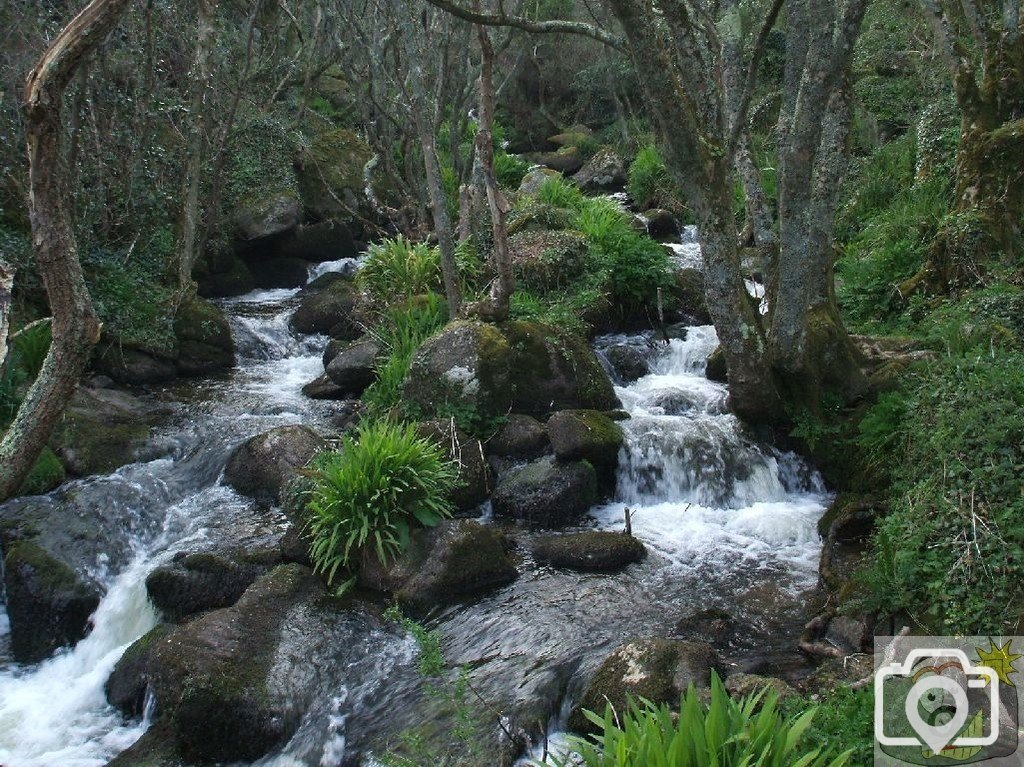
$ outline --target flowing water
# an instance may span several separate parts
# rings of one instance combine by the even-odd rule
[[[628,413],[615,500],[594,508],[582,526],[621,530],[626,506],[632,511],[632,530],[649,547],[650,557],[616,575],[580,574],[537,566],[529,557],[529,532],[512,530],[522,552],[517,581],[473,602],[447,608],[430,617],[430,626],[439,633],[449,665],[466,669],[475,693],[487,701],[497,726],[498,713],[535,730],[558,731],[586,679],[614,647],[635,636],[687,636],[687,616],[709,606],[727,610],[742,629],[723,651],[736,668],[767,667],[784,672],[796,662],[793,646],[806,615],[808,592],[814,588],[819,544],[814,526],[828,499],[818,479],[798,458],[758,444],[727,410],[727,389],[703,377],[705,361],[717,343],[712,327],[693,327],[667,345],[645,335],[603,337],[594,344],[600,356],[613,345],[632,345],[648,360],[650,372],[634,382],[618,381],[617,392]],[[259,291],[224,303],[240,355],[237,370],[222,379],[179,385],[153,396],[174,403],[175,415],[155,441],[164,453],[110,475],[78,481],[37,502],[107,509],[119,533],[91,570],[108,587],[87,638],[39,665],[0,665],[0,766],[9,767],[98,767],[141,735],[148,722],[125,721],[104,702],[102,685],[121,652],[159,619],[145,598],[145,574],[179,550],[275,540],[285,523],[278,510],[261,510],[218,482],[230,451],[247,437],[279,425],[301,422],[316,426],[331,415],[333,404],[305,399],[300,387],[322,372],[320,355],[325,339],[293,336],[287,325],[297,291]],[[359,607],[341,614],[299,613],[284,630],[280,669],[306,691],[306,715],[289,743],[260,762],[261,767],[338,766],[360,753],[369,765],[385,740],[420,723],[436,705],[416,672],[416,643],[367,609]],[[693,240],[676,247],[679,261],[691,260],[700,247]],[[0,610],[0,645],[7,620]],[[332,270],[352,268],[341,261]]]

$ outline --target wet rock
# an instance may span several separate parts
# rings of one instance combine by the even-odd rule
[[[147,592],[155,607],[161,611],[167,620],[177,622],[188,616],[209,610],[230,606],[236,602],[257,577],[265,573],[278,557],[248,556],[242,551],[190,553],[177,557],[170,563],[154,569],[146,578]]]
[[[491,488],[490,470],[485,458],[482,443],[461,430],[450,420],[435,420],[421,423],[417,427],[418,434],[435,442],[441,447],[447,458],[458,466],[458,483],[452,495],[452,499],[459,511],[466,512],[474,510],[488,498]]]
[[[331,339],[325,348],[323,355],[323,362],[325,369],[336,356],[343,350],[349,346],[351,342],[340,339]]]
[[[290,322],[293,329],[300,333],[329,335],[335,338],[354,340],[363,333],[357,319],[357,309],[359,298],[356,288],[348,280],[337,280],[324,289],[307,292],[291,318]]]
[[[777,696],[777,700],[781,701],[790,698],[798,697],[799,693],[786,682],[778,678],[745,673],[734,673],[726,677],[724,684],[727,691],[733,698],[739,698],[751,696],[760,692],[766,688]]]
[[[517,284],[528,290],[541,293],[565,287],[581,275],[587,265],[588,247],[586,239],[578,233],[569,231],[523,231],[513,235],[509,242],[513,268]]]
[[[162,383],[174,380],[177,376],[177,370],[171,351],[161,352],[137,348],[105,333],[103,338],[93,354],[92,367],[96,372],[108,376],[118,383],[130,385],[142,385]]]
[[[307,261],[292,257],[276,257],[265,259],[254,259],[248,262],[257,286],[264,289],[302,287],[307,283],[310,265]]]
[[[668,290],[667,307],[675,317],[680,318],[688,325],[704,325],[711,324],[711,319],[706,302],[703,273],[698,269],[678,269],[673,275],[673,282]]]
[[[21,663],[35,663],[44,659],[57,649],[76,642],[89,632],[89,618],[98,606],[101,596],[100,587],[78,576],[73,569],[32,541],[21,541],[5,547],[3,565],[8,617],[10,621],[12,655]]]
[[[570,729],[579,732],[591,732],[595,728],[582,714],[583,709],[603,714],[609,703],[618,712],[626,711],[629,698],[643,698],[655,704],[676,705],[691,683],[697,688],[707,688],[710,684],[711,671],[719,669],[720,662],[714,650],[706,643],[656,639],[642,639],[628,642],[605,659],[589,684],[578,705],[572,711],[569,721]]]
[[[543,424],[531,416],[513,413],[509,415],[499,430],[487,443],[487,452],[492,455],[513,458],[535,458],[546,452],[550,446],[548,436]]]
[[[301,523],[292,522],[288,527],[280,542],[281,559],[285,563],[296,563],[308,567],[313,567],[310,551],[312,540],[305,531],[305,526]]]
[[[306,396],[312,399],[329,400],[339,400],[344,399],[349,396],[349,392],[344,388],[334,383],[325,373],[303,386],[302,393]]]
[[[287,191],[264,197],[247,200],[239,204],[233,213],[233,220],[239,237],[243,240],[250,241],[257,240],[288,231],[296,227],[301,219],[301,207],[298,199]]]
[[[648,554],[642,541],[622,533],[605,531],[584,531],[586,532],[544,536],[535,539],[533,543],[533,554],[538,563],[562,568],[586,571],[611,571],[642,560]]]
[[[256,581],[233,607],[212,611],[182,625],[152,644],[149,666],[151,681],[156,700],[156,725],[172,732],[181,755],[187,761],[216,762],[255,761],[286,741],[295,730],[303,712],[290,675],[273,673],[277,651],[291,612],[298,606],[324,597],[322,584],[307,568],[290,564],[279,566]]]
[[[381,356],[381,347],[378,341],[369,336],[364,337],[350,344],[338,352],[326,367],[326,375],[343,391],[352,396],[358,396],[376,380],[378,363]]]
[[[721,347],[718,347],[708,358],[705,371],[705,375],[709,380],[721,383],[728,383],[728,372],[724,353]]]
[[[546,181],[551,178],[562,178],[561,174],[556,171],[549,168],[537,167],[528,171],[524,177],[519,187],[518,191],[520,194],[533,196],[537,194]]]
[[[881,502],[874,496],[851,493],[841,493],[836,496],[828,510],[818,521],[818,531],[820,536],[829,542],[843,545],[862,544],[869,538],[875,527],[876,521],[880,513]]]
[[[640,347],[634,344],[623,343],[610,346],[603,350],[604,355],[613,368],[622,383],[631,383],[646,375],[650,372],[649,356],[651,351],[645,347]]]
[[[209,301],[198,297],[192,297],[180,305],[174,323],[174,330],[178,346],[178,356],[175,362],[178,374],[187,376],[205,375],[232,367],[234,363],[234,346],[228,321],[221,310]]]
[[[597,481],[594,469],[587,461],[559,462],[549,456],[510,470],[501,478],[492,496],[492,508],[496,517],[517,519],[535,527],[556,527],[570,524],[587,512],[597,499]]]
[[[646,222],[648,235],[653,239],[666,242],[678,242],[681,234],[681,229],[678,221],[672,213],[666,210],[656,208],[643,212],[643,217]]]
[[[360,254],[361,246],[354,237],[350,228],[343,221],[329,220],[314,224],[299,226],[288,240],[282,244],[281,253],[285,256],[318,263],[356,257]]]
[[[602,413],[592,410],[566,410],[557,412],[550,416],[546,424],[546,429],[556,457],[561,461],[585,460],[591,463],[599,475],[613,477],[618,463],[619,451],[624,441],[624,435],[620,426]]]
[[[171,624],[161,623],[130,645],[118,661],[104,686],[105,695],[109,703],[128,717],[140,717],[144,712],[146,692],[150,682],[150,673],[151,651],[155,643],[167,636],[174,628]]]
[[[232,254],[226,263],[215,271],[208,269],[197,268],[193,273],[193,277],[197,282],[197,293],[204,298],[216,298],[236,296],[250,292],[256,288],[255,279],[246,263],[239,257]]]
[[[262,501],[278,502],[281,497],[281,492],[301,468],[326,447],[325,441],[315,432],[305,426],[283,426],[251,438],[237,448],[227,463],[224,474],[225,482],[240,493],[254,497]]]
[[[120,390],[79,387],[66,408],[61,421],[51,437],[51,445],[70,473],[79,476],[110,473],[121,466],[136,460],[154,425],[162,419],[163,411],[140,398]]]
[[[555,147],[578,146],[589,142],[593,140],[593,130],[584,124],[576,124],[567,128],[558,134],[552,135],[547,137],[547,142]]]
[[[573,179],[582,190],[589,194],[606,194],[623,190],[627,181],[626,167],[622,158],[610,147],[603,147],[585,163],[581,170],[574,175]]]
[[[359,583],[369,589],[393,594],[400,603],[417,610],[427,610],[434,607],[453,603],[463,598],[496,588],[511,582],[517,577],[517,571],[508,554],[510,542],[498,529],[468,520],[447,520],[431,529],[418,529],[412,534],[409,546],[396,560],[383,565],[372,551],[364,551],[359,574]]]
[[[871,651],[873,642],[873,622],[863,616],[845,615],[838,615],[830,619],[825,635],[826,641],[847,655],[857,653]]]
[[[736,630],[736,622],[730,614],[718,608],[706,608],[697,611],[681,619],[677,624],[675,630],[676,634],[685,638],[709,643],[715,646],[723,645],[733,638]]]
[[[18,490],[17,496],[39,495],[49,492],[62,484],[67,479],[67,473],[61,461],[49,447],[44,447],[42,451]]]
[[[567,176],[571,176],[581,170],[585,161],[584,156],[576,146],[564,146],[556,151],[535,153],[529,156],[530,161],[558,172]]]

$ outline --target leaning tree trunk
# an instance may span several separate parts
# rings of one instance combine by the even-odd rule
[[[491,216],[493,238],[492,264],[495,276],[491,286],[487,316],[490,321],[500,322],[509,318],[510,300],[516,286],[509,247],[506,217],[510,206],[497,185],[494,167],[493,130],[495,103],[493,79],[494,52],[487,29],[482,25],[477,25],[482,57],[479,83],[480,93],[480,119],[476,146]]]
[[[16,493],[38,458],[87,364],[92,349],[100,336],[100,327],[79,262],[65,173],[59,156],[63,126],[61,107],[63,93],[82,60],[100,45],[122,15],[130,0],[93,0],[58,35],[27,78],[23,104],[28,148],[31,226],[36,260],[49,300],[52,317],[52,341],[43,366],[0,445],[0,502]]]
[[[435,138],[432,131],[423,118],[417,115],[419,139],[423,155],[427,189],[435,231],[439,243],[442,277],[450,317],[454,319],[460,313],[462,301],[454,250],[454,239],[451,220],[448,212]]]

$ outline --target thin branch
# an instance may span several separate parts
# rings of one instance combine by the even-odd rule
[[[752,99],[755,89],[757,73],[766,48],[767,39],[775,25],[786,0],[774,0],[755,41],[745,79],[740,100],[726,147],[728,157],[732,157],[735,153],[739,140],[744,128]]]

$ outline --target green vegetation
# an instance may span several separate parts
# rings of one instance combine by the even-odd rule
[[[453,512],[449,497],[457,478],[456,470],[435,443],[417,436],[413,424],[399,425],[384,421],[369,421],[361,424],[355,437],[345,436],[338,451],[322,454],[314,462],[313,487],[309,496],[311,552],[315,570],[333,581],[339,569],[355,570],[364,548],[376,555],[383,564],[396,556],[407,546],[412,525],[433,526]]]
[[[849,763],[855,767],[865,767],[872,763],[874,750],[873,723],[874,698],[873,688],[869,686],[854,690],[845,685],[824,694],[820,701],[812,701],[802,697],[793,698],[782,703],[781,708],[785,715],[793,716],[812,707],[816,710],[813,720],[802,740],[810,747],[817,748],[825,758],[834,758],[844,753],[850,753]]]
[[[441,286],[440,255],[438,250],[423,243],[412,243],[400,235],[393,239],[387,239],[371,245],[364,263],[358,274],[359,286],[374,298],[388,302],[439,290]]]
[[[570,746],[580,754],[586,767],[743,767],[750,764],[765,767],[781,767],[790,765],[839,767],[847,762],[850,753],[843,753],[828,761],[821,748],[802,751],[802,740],[814,721],[816,710],[812,708],[784,719],[779,711],[776,693],[768,690],[737,700],[731,699],[718,675],[713,675],[709,704],[702,703],[701,696],[692,685],[683,697],[677,717],[666,705],[656,706],[646,702],[631,702],[628,711],[618,713],[608,706],[603,717],[586,711],[587,718],[600,729],[592,741],[574,738]],[[572,761],[555,761],[561,767],[567,767]]]
[[[627,190],[630,196],[638,207],[645,209],[656,206],[665,195],[666,191],[671,188],[667,169],[656,147],[649,144],[638,151],[628,171],[628,181]]]
[[[439,677],[445,669],[445,662],[438,634],[434,631],[426,629],[421,623],[406,616],[397,604],[393,604],[384,612],[384,617],[399,624],[405,630],[413,636],[420,650],[418,668],[421,675],[425,677]]]
[[[440,329],[447,321],[447,307],[441,297],[435,292],[409,298],[406,302],[388,308],[373,332],[382,345],[386,358],[378,369],[377,379],[364,393],[362,399],[372,417],[384,417],[402,402],[402,387],[415,352],[424,341]]]

